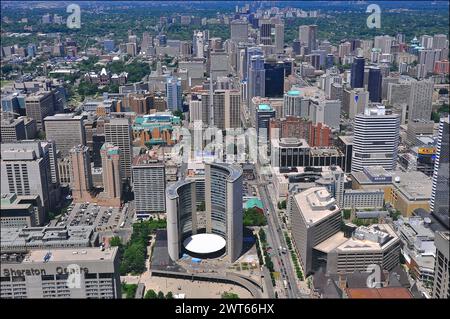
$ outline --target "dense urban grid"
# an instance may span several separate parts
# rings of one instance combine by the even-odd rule
[[[1,2],[1,298],[121,298],[152,299],[215,298],[450,298],[449,272],[449,2],[379,2],[379,12],[367,10],[369,2],[120,2]]]

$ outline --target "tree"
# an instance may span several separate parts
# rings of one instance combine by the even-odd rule
[[[173,299],[173,294],[170,290],[166,295],[166,299]]]
[[[182,120],[184,120],[184,116],[183,112],[179,110],[175,110],[173,113],[173,115],[178,117]]]
[[[157,299],[164,299],[164,293],[161,291],[159,291],[157,295]]]
[[[265,231],[261,228],[259,231],[259,237],[261,242],[265,242],[266,240],[266,236]]]
[[[110,239],[109,243],[111,247],[118,247],[119,255],[120,256],[122,255],[124,251],[124,247],[122,243],[121,238],[117,236],[115,236]]]
[[[144,297],[146,299],[157,299],[157,295],[155,291],[151,289],[147,291]]]
[[[117,247],[121,245],[122,245],[122,243],[120,237],[116,236],[115,236],[111,238],[109,242],[111,247]]]
[[[263,213],[261,213],[258,209],[254,208],[244,209],[244,219],[243,217],[244,226],[263,226],[267,224],[267,222],[266,218]]]
[[[223,292],[221,296],[223,300],[224,299],[239,299],[239,296],[235,293],[227,292]]]
[[[135,298],[135,296],[137,289],[138,284],[126,284],[124,281],[122,284],[122,290],[125,294],[126,295],[126,299],[131,299]]]

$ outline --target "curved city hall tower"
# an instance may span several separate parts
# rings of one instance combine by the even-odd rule
[[[232,262],[238,259],[242,252],[243,238],[242,179],[242,169],[238,166],[219,163],[207,163],[205,167],[204,193],[206,212],[206,233],[216,234],[226,239],[226,256]],[[198,233],[197,212],[197,198],[203,190],[202,180],[182,180],[169,186],[166,191],[168,252],[172,260],[178,260],[182,252],[182,244],[184,239]]]

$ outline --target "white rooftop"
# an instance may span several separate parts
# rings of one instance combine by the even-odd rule
[[[185,239],[183,243],[184,247],[189,251],[193,253],[200,254],[208,254],[216,252],[224,248],[226,244],[225,239],[218,235],[214,234],[209,234],[203,233],[205,234],[199,234],[193,235]]]

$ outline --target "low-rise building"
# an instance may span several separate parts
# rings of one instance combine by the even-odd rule
[[[118,247],[104,249],[94,248],[52,249],[32,250],[24,255],[17,256],[2,256],[1,269],[1,287],[0,294],[1,298],[84,298],[103,298],[108,299],[121,298],[121,285],[119,269]]]
[[[1,194],[1,203],[0,212],[1,226],[2,228],[32,226],[40,226],[45,220],[44,210],[39,195],[26,195],[18,196],[14,193],[7,193],[5,194]]]
[[[382,189],[384,192],[384,200],[389,203],[404,216],[410,216],[415,209],[420,208],[430,211],[429,203],[431,196],[432,182],[431,178],[418,171],[405,172],[397,171],[388,172],[382,167],[377,166],[375,167],[363,167],[362,172],[352,172],[352,189]]]
[[[345,190],[343,197],[343,209],[373,209],[382,208],[384,203],[384,194],[383,190],[369,190],[360,189],[358,190]]]
[[[1,249],[2,253],[14,253],[18,254],[26,252],[33,249],[73,248],[77,248],[97,246],[98,244],[98,236],[94,230],[94,226],[57,226],[35,227],[24,227],[2,228],[1,235]]]
[[[324,268],[328,273],[351,273],[357,271],[366,271],[372,265],[378,265],[381,270],[391,270],[399,263],[400,247],[400,240],[392,228],[387,224],[375,224],[368,227],[362,226],[355,229],[351,235],[342,232],[338,232],[313,247],[314,269]]]

